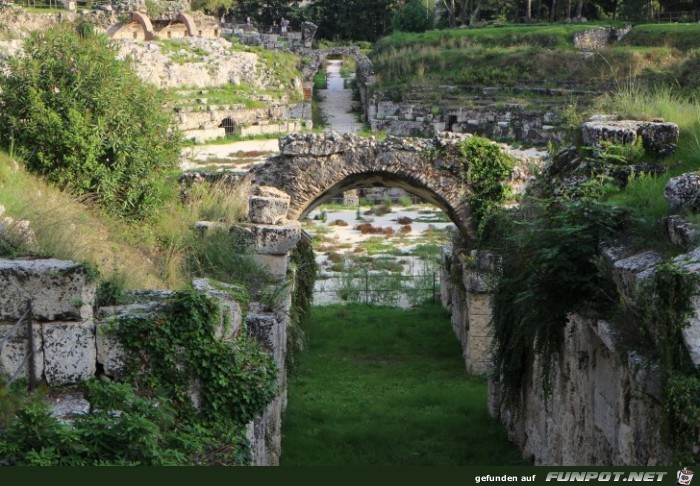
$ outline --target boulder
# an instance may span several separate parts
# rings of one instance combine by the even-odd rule
[[[672,210],[678,211],[683,210],[694,211],[700,209],[700,174],[693,172],[691,173],[686,173],[670,179],[664,189],[664,196]]]

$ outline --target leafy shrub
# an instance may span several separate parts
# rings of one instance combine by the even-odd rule
[[[6,147],[14,146],[31,171],[47,176],[50,181],[81,194],[88,194],[95,199],[110,213],[128,217],[141,218],[147,216],[159,202],[161,174],[175,167],[179,154],[179,137],[172,129],[171,118],[162,109],[162,95],[154,88],[149,87],[136,76],[129,63],[116,60],[116,50],[106,36],[89,34],[89,29],[81,29],[82,35],[63,25],[46,31],[36,32],[24,43],[25,55],[10,60],[10,70],[0,76],[0,142]]]
[[[551,373],[563,339],[563,333],[569,313],[586,309],[592,304],[610,303],[608,295],[615,295],[608,278],[596,265],[600,242],[613,234],[624,221],[623,213],[591,199],[584,198],[571,201],[550,201],[534,205],[528,211],[536,215],[530,220],[503,226],[507,232],[498,250],[503,257],[501,277],[497,285],[494,300],[494,354],[495,374],[501,378],[506,401],[517,406],[525,374],[534,361],[535,354],[540,356],[539,373],[546,396],[551,390]]]
[[[402,9],[397,11],[393,16],[391,22],[394,29],[399,31],[408,32],[424,32],[432,27],[434,20],[433,12],[427,7],[423,0],[410,0]]]

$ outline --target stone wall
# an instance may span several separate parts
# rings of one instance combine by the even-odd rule
[[[497,140],[515,140],[538,144],[564,141],[566,130],[561,125],[560,116],[553,110],[532,109],[515,104],[503,106],[458,106],[434,111],[431,107],[417,103],[401,103],[373,98],[370,102],[367,114],[373,131],[384,131],[397,136],[432,136],[441,131],[450,131],[458,133],[471,133]]]
[[[147,42],[128,40],[115,41],[119,49],[119,56],[123,58],[132,57],[138,75],[145,81],[161,88],[201,88],[221,86],[228,84],[245,85],[258,89],[265,89],[271,86],[278,87],[279,82],[273,69],[263,67],[258,61],[258,56],[253,53],[234,51],[230,42],[222,38],[209,38],[187,37],[177,40],[184,45],[180,51],[173,53],[163,51],[163,46],[157,42]],[[301,80],[297,80],[298,89],[301,90]],[[177,59],[188,59],[186,62]]]
[[[493,254],[475,250],[468,252],[463,248],[464,244],[459,236],[455,234],[453,246],[443,249],[441,271],[441,297],[443,305],[451,312],[451,321],[454,332],[460,343],[467,372],[474,374],[487,374],[491,367],[490,349],[492,341],[492,333],[490,327],[492,311],[492,297],[490,290],[495,263]]]
[[[664,412],[660,403],[660,373],[658,368],[645,363],[642,357],[634,353],[622,354],[616,349],[610,323],[572,315],[564,332],[565,338],[554,375],[551,397],[547,401],[543,396],[538,377],[530,373],[526,378],[525,394],[519,411],[515,411],[501,404],[498,383],[493,380],[489,381],[489,411],[505,424],[510,439],[520,447],[525,457],[530,457],[538,465],[661,465],[670,463],[670,453],[663,444],[660,419]]]
[[[132,291],[127,293],[127,304],[94,309],[96,283],[88,267],[71,262],[52,259],[40,260],[14,260],[0,259],[0,341],[14,329],[12,335],[0,348],[0,375],[43,381],[52,388],[52,398],[65,396],[66,400],[56,399],[54,414],[68,416],[87,411],[89,406],[73,387],[63,388],[102,374],[116,380],[124,375],[126,363],[125,352],[114,332],[121,318],[128,316],[143,316],[163,310],[173,293],[169,291]],[[244,327],[274,359],[280,370],[278,378],[278,394],[263,413],[248,425],[247,436],[251,443],[254,465],[278,465],[281,451],[281,415],[286,403],[286,373],[285,369],[286,335],[291,305],[291,291],[288,286],[273,307],[252,301],[244,323],[241,305],[229,293],[220,289],[227,284],[211,283],[205,279],[196,279],[192,286],[213,298],[220,307],[220,322],[215,328],[215,336],[225,342],[232,342]],[[273,231],[269,229],[265,241],[268,263],[277,258],[282,259],[271,271],[283,281],[287,278],[286,256],[275,255]],[[15,328],[17,321],[25,315],[28,302],[31,309],[31,341],[25,320]],[[32,342],[33,348],[32,367],[25,358]],[[194,387],[189,391],[195,403],[199,400],[198,390]],[[298,242],[298,233],[293,235],[291,244]],[[74,402],[75,408],[65,406]]]
[[[663,401],[660,368],[645,358],[643,350],[626,350],[618,345],[614,325],[606,321],[571,315],[566,326],[558,360],[554,367],[551,395],[547,400],[543,395],[537,362],[531,364],[525,377],[522,398],[519,404],[503,404],[498,379],[489,377],[489,412],[502,421],[511,440],[537,465],[655,465],[669,463],[671,456],[662,436]],[[443,305],[451,311],[454,331],[461,344],[467,370],[472,373],[487,373],[490,369],[492,293],[498,267],[498,257],[486,251],[468,251],[462,239],[456,236],[451,246],[442,251],[441,296]],[[640,251],[624,246],[602,248],[621,298],[633,306],[640,283],[652,277],[665,258],[655,251]],[[700,298],[694,296],[691,301],[693,311],[682,331],[682,338],[693,363],[700,366]],[[699,248],[673,258],[673,263],[692,272],[698,272]]]
[[[627,25],[618,29],[613,29],[609,27],[603,27],[593,28],[574,33],[573,39],[574,47],[581,50],[594,51],[605,49],[611,41],[620,41],[631,29],[631,25]]]

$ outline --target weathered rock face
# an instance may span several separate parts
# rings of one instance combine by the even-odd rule
[[[554,375],[552,394],[549,399],[543,398],[537,376],[528,375],[525,396],[518,415],[499,404],[498,383],[491,381],[489,385],[490,411],[506,425],[510,439],[518,445],[526,457],[533,457],[536,465],[658,465],[670,462],[670,451],[664,447],[658,418],[663,412],[657,398],[660,388],[660,376],[658,368],[644,363],[641,357],[632,353],[622,360],[613,344],[614,340],[608,323],[572,315],[564,332],[565,339]]]
[[[583,140],[586,145],[593,146],[600,146],[602,142],[608,142],[625,145],[635,143],[638,137],[641,137],[645,149],[651,153],[660,156],[668,156],[676,151],[679,134],[679,128],[675,123],[649,122],[630,120],[621,120],[619,121],[590,121],[583,124],[582,129]]]
[[[682,210],[695,211],[700,209],[700,174],[696,173],[687,173],[680,176],[671,178],[664,189],[664,197],[668,203],[672,210]]]
[[[234,51],[230,42],[221,38],[206,38],[188,37],[177,40],[185,46],[179,53],[171,54],[164,53],[160,43],[123,40],[116,41],[119,47],[119,58],[132,57],[138,75],[145,81],[161,88],[175,88],[186,87],[201,88],[225,85],[229,83],[257,88],[279,87],[275,73],[258,63],[258,56],[253,53]],[[178,62],[173,60],[173,54],[187,59],[187,62]]]
[[[0,259],[0,286],[3,290],[0,294],[0,320],[18,320],[24,313],[26,308],[25,304],[28,300],[32,302],[32,312],[35,319],[48,321],[63,320],[85,320],[93,318],[92,304],[96,290],[95,281],[84,265],[52,259],[42,260],[12,260]]]
[[[671,215],[663,220],[664,226],[671,242],[676,245],[687,249],[695,248],[699,242],[700,232],[683,217],[679,215]]]

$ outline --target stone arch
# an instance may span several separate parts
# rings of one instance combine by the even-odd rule
[[[231,135],[235,133],[237,126],[237,124],[230,118],[232,117],[225,117],[219,125],[219,128],[223,128],[225,131],[226,135]]]
[[[154,40],[154,29],[151,21],[149,17],[139,12],[133,12],[131,15],[131,19],[141,25],[144,32],[144,37],[146,41]]]
[[[184,13],[180,13],[176,19],[181,22],[185,25],[188,37],[195,37],[195,33],[197,32],[196,26],[192,16]],[[200,37],[202,36],[200,30]]]
[[[379,143],[374,139],[345,134],[313,135],[294,134],[280,139],[281,155],[271,158],[263,165],[253,169],[251,181],[253,186],[273,186],[291,196],[287,219],[298,220],[323,201],[350,189],[375,185],[400,187],[433,203],[443,209],[467,240],[474,238],[475,232],[472,221],[472,211],[466,200],[471,191],[462,179],[460,167],[454,162],[427,155],[430,151],[452,141],[389,138]]]

